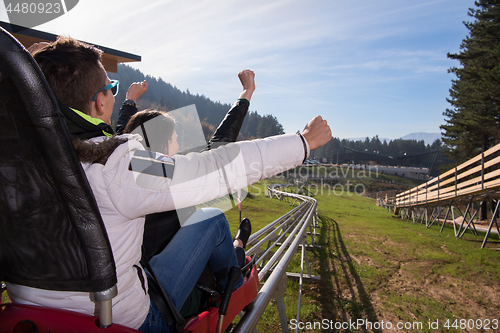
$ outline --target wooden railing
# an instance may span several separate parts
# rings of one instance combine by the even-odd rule
[[[500,189],[500,143],[492,148],[480,154],[466,162],[440,175],[425,183],[397,195],[395,204],[397,209],[407,207],[415,207],[421,205],[438,205],[443,202],[476,196],[497,194]]]

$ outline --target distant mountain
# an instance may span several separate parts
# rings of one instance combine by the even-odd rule
[[[419,132],[415,133],[411,133],[400,138],[402,139],[407,140],[418,140],[416,141],[424,140],[425,144],[428,145],[426,144],[432,145],[432,144],[435,140],[440,139],[441,141],[441,133],[432,133]]]

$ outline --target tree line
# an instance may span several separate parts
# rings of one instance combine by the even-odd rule
[[[406,155],[414,155],[432,152],[442,152],[444,148],[442,141],[438,139],[431,144],[426,145],[424,140],[404,139],[398,139],[387,141],[388,140],[381,141],[377,135],[371,139],[367,137],[364,141],[360,140],[353,140],[334,138],[324,146],[312,152],[312,155],[316,158],[333,158],[337,153],[342,154],[347,147],[356,151],[395,157]]]
[[[231,105],[213,101],[203,95],[195,94],[191,94],[188,88],[185,92],[159,78],[143,74],[142,72],[127,65],[119,64],[117,73],[109,73],[110,79],[119,79],[121,87],[116,97],[116,101],[111,119],[113,125],[116,124],[121,103],[125,98],[126,92],[129,86],[134,82],[139,82],[146,80],[149,85],[147,92],[137,101],[137,106],[139,110],[148,109],[155,109],[169,111],[190,105],[195,104],[202,127],[207,138],[212,134],[224,117]],[[243,123],[240,135],[238,139],[241,140],[271,136],[285,133],[277,118],[270,115],[261,115],[256,111],[249,111]]]

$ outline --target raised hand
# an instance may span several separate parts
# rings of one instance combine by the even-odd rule
[[[135,82],[131,84],[126,94],[126,99],[130,99],[136,102],[138,98],[144,94],[147,90],[149,85],[148,84],[145,80],[142,82]]]
[[[314,150],[321,147],[331,140],[332,136],[331,130],[326,120],[323,120],[321,116],[317,116],[308,122],[304,129],[302,133],[303,137],[307,140],[310,150]]]
[[[240,94],[239,98],[246,98],[249,102],[255,89],[255,74],[253,71],[246,69],[237,74],[239,75],[238,76],[242,85],[243,89],[242,93]]]

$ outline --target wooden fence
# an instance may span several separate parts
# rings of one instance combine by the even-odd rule
[[[475,207],[491,202],[491,218],[482,247],[484,246],[494,224],[498,232],[497,216],[500,205],[500,143],[492,148],[478,155],[466,162],[414,188],[396,195],[394,214],[408,217],[412,216],[415,221],[415,213],[417,218],[426,219],[426,226],[431,226],[444,212],[443,207],[448,207],[448,211],[444,216],[443,227],[449,215],[450,209],[454,228],[456,221],[454,212],[461,205],[465,207],[465,213],[459,210],[462,219],[459,229],[455,229],[455,235],[461,238],[467,229],[476,234],[474,220],[480,208],[473,213]],[[432,209],[430,221],[428,211]]]
[[[500,150],[500,144],[483,153],[429,181],[396,196],[396,207],[403,207],[439,203],[448,200],[455,200],[463,197],[478,196],[478,198],[487,194],[491,196],[500,197],[500,158],[499,154]]]

